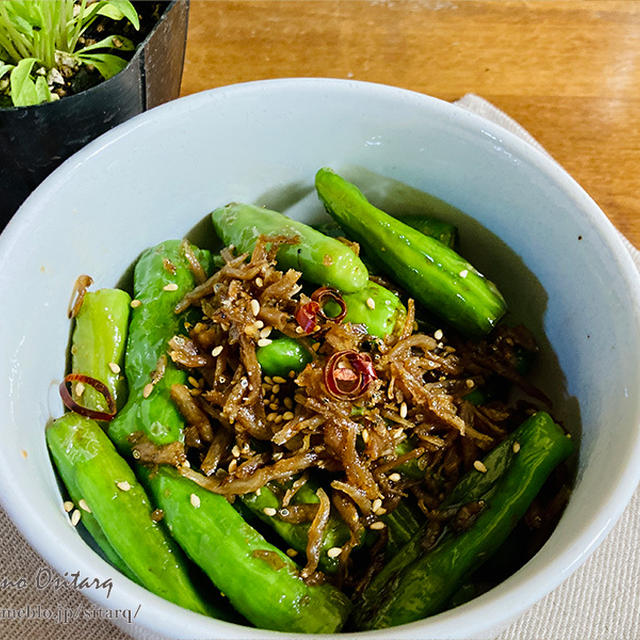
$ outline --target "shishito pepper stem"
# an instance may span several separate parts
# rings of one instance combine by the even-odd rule
[[[348,232],[350,239],[359,242],[371,259],[428,309],[465,334],[480,335],[488,333],[506,312],[506,303],[497,288],[464,259],[447,246],[392,217],[369,203],[359,189],[326,167],[316,173],[316,189],[329,214]]]
[[[524,422],[514,433],[518,447],[504,473],[482,497],[485,507],[471,528],[458,534],[449,534],[431,551],[424,553],[420,532],[389,562],[370,584],[363,594],[357,614],[357,626],[362,629],[377,629],[411,622],[439,612],[463,582],[464,578],[500,547],[539,491],[552,470],[573,452],[573,443],[547,413],[539,412]],[[483,472],[476,471],[471,474],[472,479]]]

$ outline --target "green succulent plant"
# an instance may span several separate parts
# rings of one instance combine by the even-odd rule
[[[126,67],[127,60],[116,53],[134,50],[135,44],[124,36],[110,35],[98,41],[86,42],[85,33],[100,16],[115,20],[127,19],[137,31],[140,27],[137,11],[129,0],[0,0],[0,93],[9,94],[13,106],[27,106],[55,100],[59,98],[55,90],[56,85],[60,86],[83,65],[92,65],[106,80]]]

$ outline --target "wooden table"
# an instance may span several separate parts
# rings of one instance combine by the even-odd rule
[[[191,0],[191,15],[182,89],[184,95],[217,86],[257,79],[302,76],[350,78],[396,85],[451,101],[471,91],[487,99],[521,123],[552,154],[600,205],[611,220],[636,246],[640,246],[640,2],[633,0],[491,0]]]

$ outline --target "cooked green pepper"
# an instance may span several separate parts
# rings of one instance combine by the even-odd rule
[[[272,516],[267,516],[264,511],[265,507],[280,510],[280,502],[277,496],[267,484],[261,488],[260,494],[253,493],[241,496],[242,502],[261,520],[271,527],[282,539],[289,546],[295,550],[302,553],[306,551],[310,523],[291,523],[279,518],[278,515]],[[340,547],[350,539],[350,531],[342,519],[331,514],[323,539],[322,548],[320,555],[319,568],[329,574],[337,572],[339,562],[338,558],[331,558],[326,554],[332,547]],[[312,486],[307,483],[300,488],[293,499],[292,504],[315,504],[319,502]]]
[[[434,238],[453,249],[456,247],[458,234],[456,226],[450,223],[422,214],[411,214],[407,215],[394,215],[393,217],[399,220],[424,234]],[[346,232],[337,224],[333,222],[317,225],[313,227],[324,234],[335,238],[344,236]]]
[[[300,372],[313,358],[310,352],[303,346],[301,342],[293,338],[286,336],[279,336],[272,339],[271,343],[256,350],[257,358],[262,370],[263,374],[269,376],[278,376],[287,377],[290,371]]]
[[[64,481],[84,502],[83,517],[92,516],[115,553],[126,567],[126,573],[152,592],[179,605],[203,614],[224,615],[221,610],[213,609],[201,598],[190,580],[183,555],[161,526],[151,519],[153,508],[130,467],[120,456],[99,425],[94,421],[74,413],[68,413],[47,427],[46,437],[49,448]]]
[[[180,332],[181,318],[174,313],[174,307],[196,284],[179,240],[168,240],[144,252],[136,264],[134,271],[134,297],[140,304],[132,310],[126,354],[125,370],[129,388],[129,400],[123,409],[109,425],[109,436],[123,453],[130,452],[129,435],[139,430],[155,444],[161,445],[183,439],[182,429],[183,423],[182,417],[170,397],[171,385],[187,383],[187,374],[183,369],[178,369],[168,356],[168,341]],[[203,267],[209,267],[210,253],[192,248]],[[152,384],[152,374],[157,371],[159,380]]]
[[[299,576],[298,567],[291,559],[246,523],[225,498],[202,489],[194,483],[179,476],[173,468],[162,467],[149,479],[159,505],[165,513],[165,520],[172,534],[186,552],[225,594],[236,609],[255,625],[262,628],[301,633],[331,633],[340,630],[349,612],[350,602],[340,591],[328,584],[309,586]]]
[[[86,293],[81,307],[76,317],[72,340],[72,372],[91,376],[106,384],[118,407],[121,407],[126,399],[126,382],[124,376],[120,371],[124,359],[131,298],[127,292],[117,289],[102,289]],[[107,411],[107,406],[104,397],[87,384],[80,400],[74,390],[74,398],[83,405],[98,411]]]
[[[493,328],[506,311],[505,301],[493,283],[484,278],[473,266],[449,248],[392,217],[370,204],[359,190],[329,169],[320,169],[316,176],[316,187],[320,198],[331,216],[366,250],[368,258],[374,260],[428,309],[445,320],[465,334],[485,334]]]
[[[368,272],[363,263],[349,247],[335,239],[325,236],[307,225],[286,217],[280,213],[251,205],[233,203],[212,212],[211,217],[216,231],[226,245],[233,245],[241,252],[251,252],[259,235],[282,235],[298,238],[300,243],[293,245],[282,245],[277,254],[278,261],[283,267],[296,269],[302,272],[307,280],[318,284],[331,286],[346,292],[358,291],[368,283]]]
[[[173,536],[188,555],[226,595],[233,606],[251,622],[263,628],[292,631],[333,632],[341,628],[348,612],[349,603],[345,596],[330,585],[308,585],[299,577],[295,563],[245,523],[225,497],[208,492],[169,467],[160,466],[155,473],[139,466],[138,472],[164,514],[164,518]],[[167,363],[164,375],[149,395],[145,390],[158,360],[166,353],[168,342],[177,331],[181,320],[173,311],[175,305],[194,285],[193,275],[177,241],[168,241],[144,253],[134,270],[134,295],[142,304],[133,310],[126,356],[126,372],[131,391],[127,406],[111,424],[108,432],[125,451],[130,448],[128,437],[140,429],[157,444],[181,440],[184,422],[170,397],[171,385],[185,382],[186,373]],[[164,289],[168,283],[176,283],[176,288]],[[172,266],[167,271],[167,259]]]
[[[421,545],[422,535],[417,535],[383,569],[372,581],[363,594],[357,616],[357,625],[363,629],[375,629],[407,623],[437,613],[461,585],[465,577],[476,568],[502,544],[537,494],[552,470],[572,452],[573,444],[560,427],[556,425],[548,414],[539,412],[523,423],[513,434],[520,447],[499,481],[494,483],[490,491],[482,496],[486,506],[469,529],[457,534],[448,533],[434,549],[425,553]]]

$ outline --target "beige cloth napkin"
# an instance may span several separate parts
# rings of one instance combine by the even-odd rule
[[[640,637],[640,490],[612,532],[584,566],[562,585],[538,603],[495,640],[636,640]],[[0,639],[65,640],[69,638],[91,638],[95,640],[128,640],[129,636],[103,617],[104,613],[70,585],[58,590],[46,584],[46,571],[54,572],[27,543],[0,507]],[[484,99],[469,93],[455,104],[501,125],[543,151],[542,147],[517,123]],[[70,611],[73,618],[65,624],[46,617],[60,615],[60,611]],[[640,269],[640,253],[623,238],[636,264]],[[39,571],[42,582],[39,589],[34,578]]]

